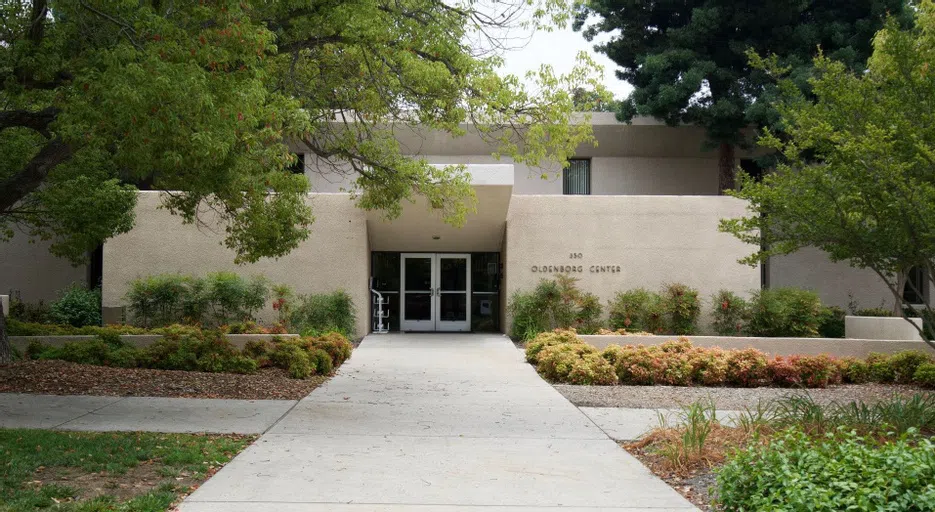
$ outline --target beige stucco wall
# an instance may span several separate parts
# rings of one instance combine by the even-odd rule
[[[40,300],[48,302],[58,298],[58,292],[73,283],[87,284],[88,276],[87,265],[73,266],[69,261],[50,255],[48,248],[50,243],[41,241],[31,242],[25,234],[17,232],[10,242],[0,242],[0,293],[4,294],[19,295],[25,302],[36,302]]]
[[[711,158],[640,157],[592,157],[592,176],[591,191],[593,195],[716,195],[718,179],[717,159]],[[521,164],[516,164],[508,157],[497,159],[489,155],[426,155],[426,160],[433,164],[469,165],[488,164],[514,164],[514,179],[513,194],[526,195],[563,195],[563,186],[560,167],[555,165],[544,168],[534,168]],[[306,155],[306,169],[313,192],[338,192],[352,187],[349,175],[334,171],[333,166],[311,155]]]
[[[342,288],[351,295],[357,308],[357,335],[367,334],[369,307],[369,256],[365,213],[355,207],[346,194],[313,194],[308,197],[315,219],[309,239],[287,255],[277,260],[265,259],[257,263],[239,266],[233,263],[234,253],[220,244],[224,230],[212,231],[190,225],[182,225],[181,220],[158,207],[160,201],[158,192],[141,192],[136,214],[136,226],[128,233],[109,240],[104,247],[103,307],[123,306],[128,282],[139,277],[161,273],[179,273],[203,276],[208,273],[224,270],[233,271],[245,276],[263,275],[273,282],[287,284],[298,294],[330,292]],[[275,313],[268,307],[260,316],[268,321],[275,318]]]
[[[718,177],[717,159],[711,158],[626,157],[618,158],[604,158],[596,157],[592,159],[591,184],[592,194],[601,195],[717,195]]]
[[[738,264],[737,259],[752,252],[753,248],[716,229],[720,218],[740,216],[745,210],[745,203],[734,198],[715,196],[513,196],[508,214],[505,259],[508,272],[504,282],[507,296],[518,290],[530,290],[543,278],[552,276],[549,271],[533,271],[532,266],[574,266],[582,270],[571,274],[580,279],[580,288],[598,295],[605,304],[618,292],[635,287],[658,289],[665,283],[681,282],[698,289],[706,302],[719,289],[728,289],[745,296],[760,287],[760,269]],[[703,326],[707,325],[710,306],[706,303]],[[581,258],[571,258],[572,253],[581,254]]]
[[[814,248],[806,248],[789,255],[772,257],[768,263],[769,284],[770,288],[787,287],[795,287],[814,290],[825,304],[846,308],[853,299],[861,307],[881,307],[891,308],[894,302],[892,294],[880,278],[870,270],[854,268],[844,262],[832,262],[826,253]]]

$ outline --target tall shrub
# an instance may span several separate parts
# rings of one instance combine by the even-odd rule
[[[594,294],[583,292],[577,288],[577,279],[567,275],[559,274],[553,279],[542,279],[532,292],[515,292],[511,297],[507,307],[512,319],[510,331],[511,336],[517,339],[529,340],[542,332],[563,328],[574,328],[584,332],[596,332],[600,327],[600,317],[603,309],[598,299]]]
[[[248,280],[233,272],[218,272],[208,274],[205,280],[205,291],[213,321],[217,325],[227,324],[252,320],[256,312],[264,306],[269,295],[269,282],[259,275]]]
[[[79,285],[72,285],[63,292],[60,298],[52,303],[50,307],[50,317],[57,323],[71,325],[75,327],[94,326],[101,326],[101,293],[100,288],[88,289]]]
[[[817,337],[822,315],[822,307],[819,297],[815,292],[793,288],[777,288],[761,290],[755,293],[751,301],[751,318],[747,328],[748,332],[754,336],[777,337]]]
[[[736,336],[742,333],[744,326],[744,322],[748,314],[748,304],[743,298],[728,290],[723,289],[712,296],[713,313],[713,328],[718,335],[725,336]]]
[[[696,333],[697,323],[701,308],[697,290],[680,283],[675,283],[664,286],[663,305],[666,317],[666,330],[672,334],[684,335]]]
[[[325,333],[329,331],[336,331],[347,337],[355,336],[356,309],[350,296],[342,290],[327,294],[311,294],[298,296],[296,303],[289,316],[291,326],[304,335],[315,335]]]
[[[662,297],[656,293],[642,288],[637,288],[618,293],[609,303],[609,321],[612,329],[625,329],[629,331],[645,331],[654,333],[661,332],[663,328],[664,305]]]
[[[133,323],[145,327],[162,326],[183,322],[186,303],[192,302],[192,292],[193,278],[177,274],[159,274],[136,279],[130,282],[126,298]],[[198,314],[192,321],[200,321],[202,315]]]

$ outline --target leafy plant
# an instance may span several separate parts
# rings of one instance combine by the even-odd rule
[[[579,329],[583,332],[596,332],[600,327],[599,319],[602,313],[602,307],[598,298],[593,294],[583,292],[577,288],[577,279],[563,274],[557,274],[554,279],[542,279],[532,292],[514,292],[508,304],[508,310],[512,319],[510,334],[515,339],[530,340],[540,333],[556,329]]]
[[[574,331],[568,330],[557,329],[550,332],[539,333],[532,339],[525,344],[525,355],[526,361],[532,364],[537,364],[539,353],[545,348],[557,345],[568,344],[583,344]]]
[[[819,336],[826,338],[845,338],[845,321],[846,311],[840,307],[834,306],[827,306],[821,308],[820,321],[818,329]]]
[[[914,375],[914,382],[924,387],[931,388],[935,388],[935,363],[925,363],[918,367]]]
[[[50,315],[53,321],[77,327],[92,326],[101,326],[101,292],[99,288],[89,289],[79,285],[72,285],[63,292],[58,300],[54,301],[50,307]]]
[[[811,291],[792,288],[773,288],[757,291],[750,302],[751,317],[747,327],[748,332],[754,336],[777,337],[818,337],[818,328],[821,323],[821,303],[817,294]]]
[[[668,333],[681,335],[694,334],[697,330],[697,323],[701,308],[697,290],[680,283],[674,283],[664,286],[662,298],[665,315],[665,324]]]
[[[935,508],[935,496],[931,484],[935,474],[935,444],[913,432],[897,437],[889,437],[884,444],[845,429],[814,438],[799,430],[794,429],[785,432],[764,445],[754,443],[739,451],[717,472],[717,506],[728,511],[755,510],[835,511],[846,510],[867,511],[886,510],[924,511]]]
[[[931,357],[924,353],[917,351],[902,351],[889,357],[887,362],[892,370],[894,382],[904,384],[912,382],[915,372],[920,365],[933,362]]]
[[[298,297],[298,302],[290,314],[289,324],[304,335],[315,335],[335,331],[347,337],[353,337],[356,330],[356,309],[350,296],[343,289],[332,293],[303,295]]]
[[[18,296],[10,293],[9,312],[7,321],[14,320],[27,323],[53,323],[50,306],[41,300],[35,303],[28,303],[21,300]]]
[[[713,305],[713,326],[716,334],[723,336],[734,336],[742,334],[744,323],[748,316],[748,306],[747,301],[730,291],[722,289],[713,296],[711,300]]]
[[[642,288],[638,288],[616,294],[615,298],[609,302],[609,320],[612,329],[625,329],[629,331],[644,331],[654,333],[661,333],[664,329],[664,321],[665,307],[662,297],[658,294]]]
[[[873,307],[871,308],[862,308],[855,311],[855,316],[878,317],[893,317],[893,310],[881,307]]]

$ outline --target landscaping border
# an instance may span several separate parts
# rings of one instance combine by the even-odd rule
[[[770,356],[817,355],[825,354],[837,357],[865,357],[872,353],[892,354],[903,351],[912,350],[935,353],[924,341],[898,340],[879,340],[836,338],[800,338],[721,336],[700,336],[690,335],[684,337],[690,340],[693,345],[701,347],[719,347],[725,349],[737,349],[754,348],[763,352]],[[610,345],[657,345],[681,337],[676,335],[579,335],[581,340],[601,350]]]
[[[93,340],[98,337],[94,335],[50,335],[46,336],[10,336],[10,342],[12,346],[20,350],[25,350],[31,341],[36,341],[48,346],[62,347],[65,343]],[[225,338],[236,348],[242,350],[249,341],[269,341],[275,338],[288,338],[299,337],[299,334],[224,334]],[[120,335],[120,339],[131,346],[137,348],[142,348],[150,345],[163,338],[163,335],[153,334],[143,335]]]

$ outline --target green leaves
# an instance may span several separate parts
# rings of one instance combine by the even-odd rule
[[[534,91],[525,91],[517,77],[500,77],[501,58],[468,45],[469,38],[513,28],[541,29],[568,19],[575,5],[564,0],[520,0],[484,7],[471,0],[452,2],[355,0],[325,3],[224,0],[171,6],[116,0],[40,0],[34,5],[55,13],[33,26],[30,7],[17,1],[1,7],[4,23],[0,30],[0,152],[0,234],[7,239],[17,223],[34,236],[55,239],[54,252],[77,261],[103,240],[132,227],[133,187],[171,191],[164,204],[186,222],[198,222],[207,209],[227,231],[225,242],[239,264],[286,254],[308,237],[313,214],[304,199],[310,188],[305,177],[282,172],[291,161],[286,142],[302,147],[341,173],[350,174],[359,207],[383,211],[388,219],[400,215],[401,203],[421,197],[449,223],[460,226],[476,202],[463,166],[436,168],[410,154],[418,149],[399,145],[398,130],[459,136],[469,124],[497,153],[531,166],[563,165],[580,144],[594,142],[587,119],[572,119],[574,89],[583,88],[607,96],[596,79],[597,64],[583,56],[570,74],[561,77],[546,67],[533,74]],[[26,121],[9,113],[23,111],[33,116],[54,107],[51,118]],[[81,222],[69,222],[66,208]]]
[[[935,152],[935,115],[928,106],[935,98],[935,78],[927,70],[935,54],[935,42],[931,29],[935,24],[935,4],[929,1],[920,3],[915,30],[901,30],[896,19],[890,19],[874,41],[874,52],[868,63],[869,72],[854,76],[845,64],[820,55],[814,62],[816,76],[809,81],[815,98],[812,102],[787,81],[782,83],[783,97],[776,107],[782,118],[782,136],[768,130],[760,141],[763,146],[780,151],[784,159],[761,183],[744,176],[737,196],[750,202],[751,216],[723,221],[721,230],[764,248],[743,261],[755,264],[774,254],[786,254],[810,245],[823,250],[835,261],[848,261],[852,266],[874,270],[898,298],[902,296],[898,278],[914,267],[928,268],[930,286],[935,254],[935,175],[932,156]]]

